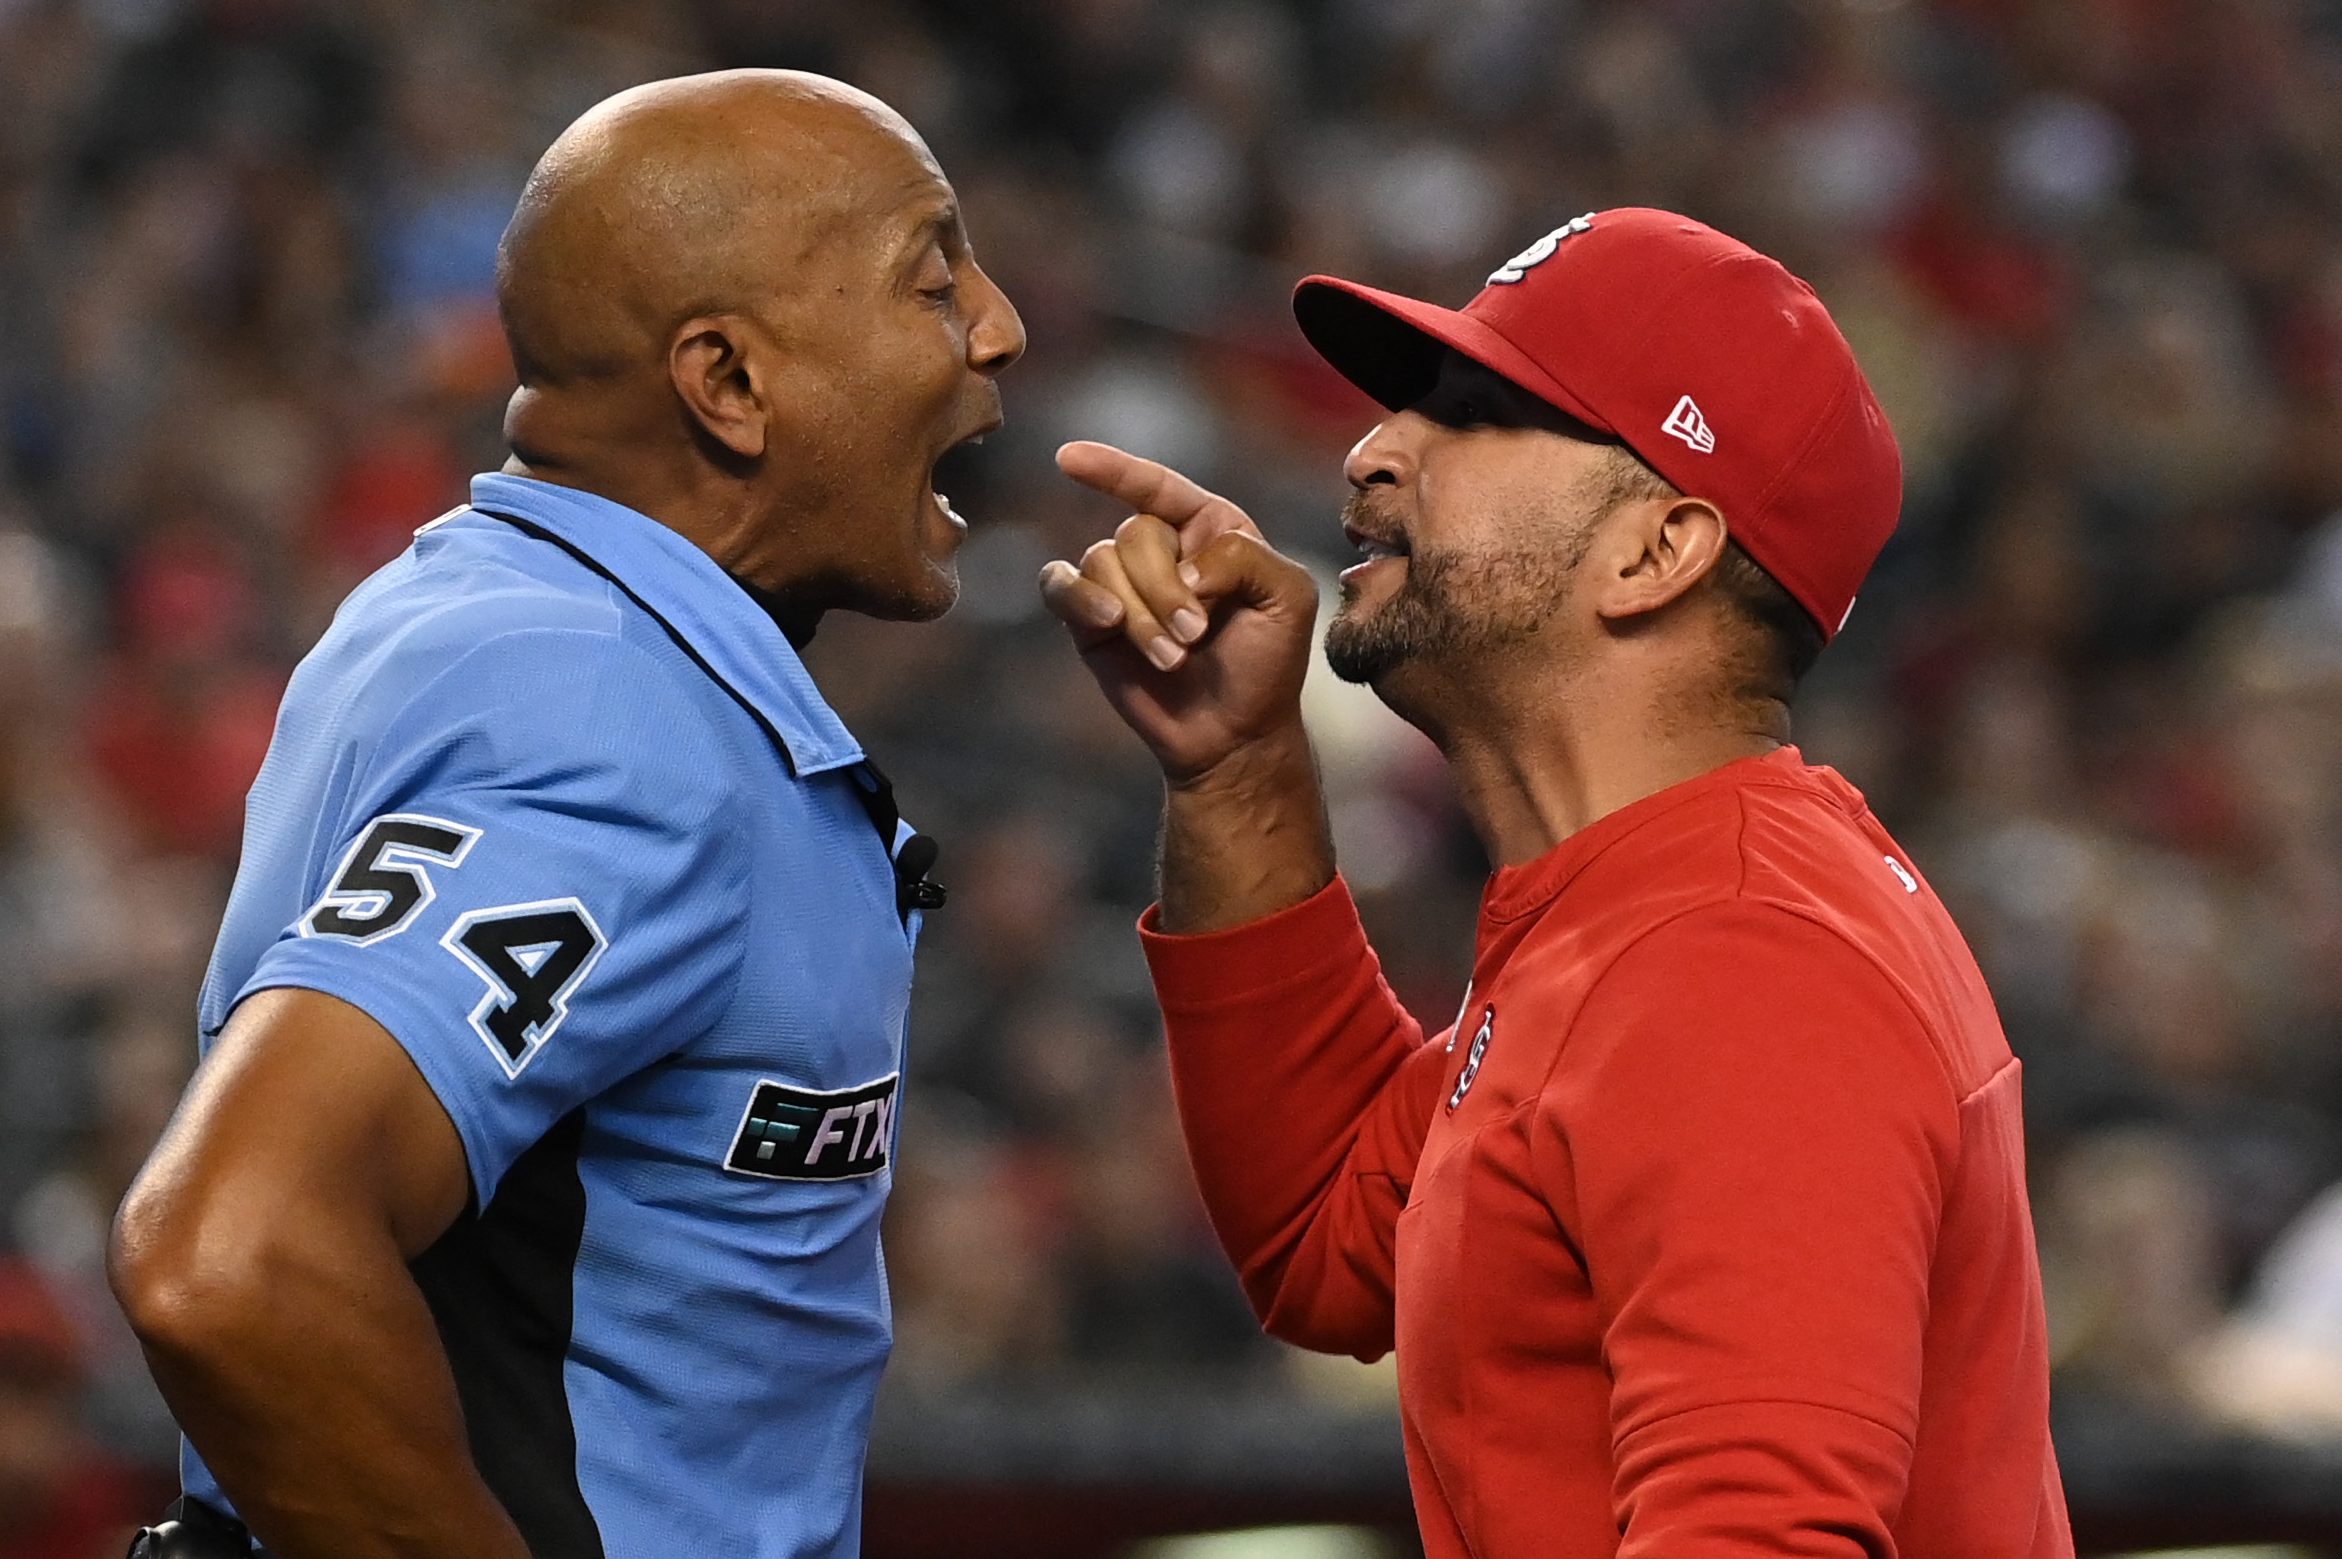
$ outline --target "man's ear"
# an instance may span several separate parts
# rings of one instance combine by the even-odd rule
[[[1668,500],[1648,499],[1621,504],[1607,519],[1597,554],[1608,561],[1597,582],[1596,612],[1603,620],[1619,622],[1655,613],[1686,594],[1719,564],[1729,536],[1722,513],[1705,500],[1687,497]]]
[[[721,314],[696,317],[680,325],[671,339],[668,357],[669,379],[688,414],[709,437],[741,459],[758,459],[765,453],[769,434],[769,390],[748,324],[737,315]]]

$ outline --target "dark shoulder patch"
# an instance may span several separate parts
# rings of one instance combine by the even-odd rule
[[[767,1080],[757,1083],[724,1164],[730,1172],[778,1180],[838,1180],[867,1177],[886,1168],[890,1160],[899,1075],[892,1074],[875,1082],[847,1090],[813,1091]]]

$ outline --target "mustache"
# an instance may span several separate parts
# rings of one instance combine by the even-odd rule
[[[1340,516],[1342,525],[1378,539],[1405,541],[1406,533],[1395,512],[1395,506],[1385,502],[1382,494],[1372,489],[1353,490],[1345,502]]]

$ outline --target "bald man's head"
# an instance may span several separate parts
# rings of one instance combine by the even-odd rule
[[[864,92],[826,77],[791,71],[741,70],[652,82],[620,93],[589,110],[556,140],[533,170],[499,248],[498,301],[521,381],[529,385],[612,374],[656,358],[669,328],[692,316],[771,298],[806,281],[806,262],[823,243],[902,185],[943,177],[921,138],[892,108]]]
[[[952,189],[919,135],[885,103],[841,82],[794,71],[717,72],[634,87],[591,109],[557,139],[530,176],[499,251],[498,301],[521,386],[507,420],[517,468],[607,492],[682,530],[755,583],[885,615],[930,615],[950,603],[958,525],[931,495],[932,464],[948,446],[999,420],[991,377],[1023,350],[1015,312],[973,261]]]

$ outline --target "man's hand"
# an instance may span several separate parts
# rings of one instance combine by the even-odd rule
[[[1272,549],[1243,510],[1167,467],[1100,443],[1075,441],[1058,451],[1058,465],[1069,477],[1138,511],[1085,553],[1079,566],[1054,560],[1041,573],[1041,592],[1051,612],[1064,622],[1109,701],[1152,751],[1175,786],[1193,782],[1249,747],[1267,740],[1292,741],[1300,730],[1300,698],[1317,604],[1316,584],[1306,569]]]
[[[1166,467],[1096,442],[1064,445],[1056,458],[1068,476],[1139,511],[1085,553],[1080,566],[1052,561],[1041,574],[1043,599],[1066,625],[1111,704],[1154,753],[1168,780],[1158,925],[1173,934],[1203,933],[1246,923],[1299,903],[1325,888],[1335,873],[1329,826],[1299,708],[1317,602],[1316,584],[1304,568],[1273,550],[1241,509]]]

